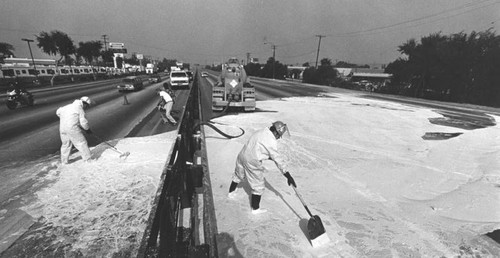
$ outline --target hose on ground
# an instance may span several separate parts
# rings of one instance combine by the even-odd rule
[[[204,125],[208,126],[214,130],[221,135],[229,139],[237,138],[242,136],[245,132],[243,128],[239,127],[237,127],[241,130],[241,134],[237,135],[229,135],[223,132],[217,127],[213,124],[215,123],[210,120],[220,117],[221,117],[227,113],[227,111],[232,100],[230,98],[226,106],[220,114],[211,118],[211,119],[206,122],[200,122],[194,125],[194,127],[193,127],[195,130],[199,128],[199,126]]]

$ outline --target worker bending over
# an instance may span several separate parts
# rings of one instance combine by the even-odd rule
[[[280,121],[276,121],[270,127],[262,129],[256,132],[251,136],[243,147],[238,156],[236,161],[236,165],[229,191],[228,198],[234,198],[236,187],[242,180],[246,178],[252,190],[251,203],[252,212],[254,215],[268,211],[260,208],[260,200],[265,188],[265,179],[264,175],[265,169],[262,163],[263,160],[273,160],[280,171],[287,179],[288,185],[292,185],[296,187],[295,181],[285,167],[284,163],[277,150],[277,140],[281,138],[285,133],[289,133],[286,124]]]

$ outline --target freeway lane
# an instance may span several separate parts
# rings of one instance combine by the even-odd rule
[[[430,122],[465,129],[475,129],[493,125],[497,122],[490,114],[500,116],[500,108],[487,107],[467,104],[444,102],[400,96],[350,90],[347,89],[307,84],[297,81],[274,80],[270,79],[255,77],[250,77],[250,83],[256,87],[256,112],[259,111],[259,102],[270,99],[300,96],[318,96],[326,92],[352,94],[362,97],[383,100],[393,101],[409,105],[415,105],[430,108],[445,117],[443,118],[430,118]],[[204,88],[207,91],[211,91],[211,85],[216,81],[216,73],[211,71],[210,76],[203,80],[209,82]],[[206,102],[211,102],[210,96],[205,96]],[[206,104],[209,109],[211,104]],[[303,109],[308,107],[299,107]]]
[[[257,78],[251,77],[251,83],[256,87],[257,100],[263,100],[277,98],[287,97],[310,96],[318,96],[318,94],[330,91],[333,88],[329,87],[305,84],[298,82],[284,81],[280,80],[276,80]]]
[[[489,107],[466,104],[445,102],[391,95],[375,93],[369,93],[325,86],[321,86],[306,84],[296,81],[286,81],[257,78],[252,78],[252,82],[256,88],[257,95],[261,100],[269,98],[278,97],[307,96],[317,96],[323,92],[342,93],[356,94],[361,97],[397,102],[405,104],[430,108],[434,110],[445,117],[441,118],[429,118],[430,122],[433,123],[470,130],[495,125],[496,121],[490,114],[500,116],[500,108]]]
[[[117,80],[110,80],[72,85],[71,87],[60,87],[37,90],[33,90],[35,101],[35,107],[26,107],[10,111],[3,106],[0,110],[0,144],[0,161],[7,162],[30,160],[56,153],[60,149],[59,128],[59,122],[55,112],[58,107],[67,104],[84,95],[91,97],[97,103],[86,112],[92,130],[101,138],[107,140],[125,137],[130,130],[135,125],[156,105],[158,97],[155,92],[154,85],[146,85],[143,90],[126,94],[126,102],[122,93],[118,93],[115,87]],[[89,145],[94,146],[101,142],[94,137],[88,137]]]
[[[263,111],[259,109],[259,101],[262,101],[272,99],[299,96],[318,96],[319,94],[333,90],[334,88],[329,87],[305,84],[294,82],[275,80],[266,79],[255,77],[251,77],[250,81],[256,90],[256,112]],[[202,117],[204,121],[208,121],[214,116],[219,115],[219,113],[213,113],[211,109],[211,102],[212,86],[217,80],[213,72],[211,70],[209,77],[199,77],[199,85],[201,97],[202,113]],[[235,114],[241,110],[236,111],[231,109],[228,110],[228,114]],[[336,89],[340,92],[344,92],[344,89]]]
[[[113,82],[99,82],[95,83],[88,83],[62,87],[49,88],[34,90],[31,92],[34,94],[35,106],[31,107],[24,107],[13,110],[8,110],[4,104],[0,109],[0,121],[2,121],[0,128],[0,142],[14,138],[17,136],[28,133],[50,123],[58,120],[54,110],[81,96],[85,95],[91,97],[97,104],[106,102],[116,97],[116,91],[112,89]]]

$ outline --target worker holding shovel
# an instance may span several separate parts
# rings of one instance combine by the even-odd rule
[[[168,91],[168,88],[163,87],[165,88],[158,88],[157,90],[157,94],[161,97],[160,101],[157,105],[161,115],[164,124],[165,123],[171,123],[172,125],[176,125],[177,123],[173,117],[171,116],[171,112],[174,102],[174,98],[175,94],[173,94],[173,91]]]
[[[273,160],[281,172],[287,179],[288,185],[296,186],[294,179],[286,169],[282,160],[277,150],[277,140],[281,138],[285,133],[289,133],[286,124],[280,121],[276,121],[270,127],[259,130],[250,137],[240,152],[237,158],[236,165],[229,191],[228,198],[234,198],[236,193],[235,191],[237,186],[242,180],[246,178],[252,190],[251,202],[252,214],[259,214],[268,211],[264,209],[260,209],[260,200],[265,188],[265,180],[264,175],[265,169],[261,162],[264,160]]]
[[[90,134],[91,132],[88,121],[85,117],[85,109],[88,109],[92,103],[89,97],[85,96],[76,100],[72,103],[57,109],[56,113],[60,120],[60,136],[62,144],[60,149],[61,153],[61,160],[62,164],[68,164],[70,154],[73,144],[79,151],[81,156],[84,161],[91,161],[91,153],[86,139],[82,132],[84,131]]]

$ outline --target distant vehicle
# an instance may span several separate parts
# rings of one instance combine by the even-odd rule
[[[8,109],[12,110],[20,106],[26,105],[28,106],[32,106],[34,105],[34,101],[33,96],[32,94],[24,90],[17,91],[15,90],[10,90],[12,91],[7,91],[7,95],[8,97],[6,103]]]
[[[184,87],[189,88],[189,79],[188,74],[184,71],[171,71],[170,74],[170,83],[172,87]]]
[[[37,60],[36,69],[33,65],[31,59],[19,58],[5,58],[4,63],[0,63],[0,85],[5,86],[17,80],[21,85],[28,86],[37,86],[49,84],[52,77],[56,76],[58,82],[83,81],[94,80],[94,76],[97,78],[104,78],[110,69],[114,68],[82,66],[55,66],[55,60],[47,59],[43,59]]]
[[[187,74],[189,79],[189,82],[192,82],[194,78],[193,77],[193,73],[190,71],[186,71]]]
[[[124,78],[121,83],[117,86],[117,88],[119,92],[128,91],[137,91],[143,89],[144,85],[143,84],[142,78],[141,78],[137,76],[131,76]]]
[[[158,83],[162,81],[162,79],[160,75],[156,74],[152,75],[150,75],[152,76],[148,79],[154,83]]]
[[[148,63],[147,65],[146,63],[146,74],[156,74],[158,70],[157,66],[156,65],[152,63]]]
[[[208,77],[208,73],[206,72],[202,72],[201,75],[203,77]]]

